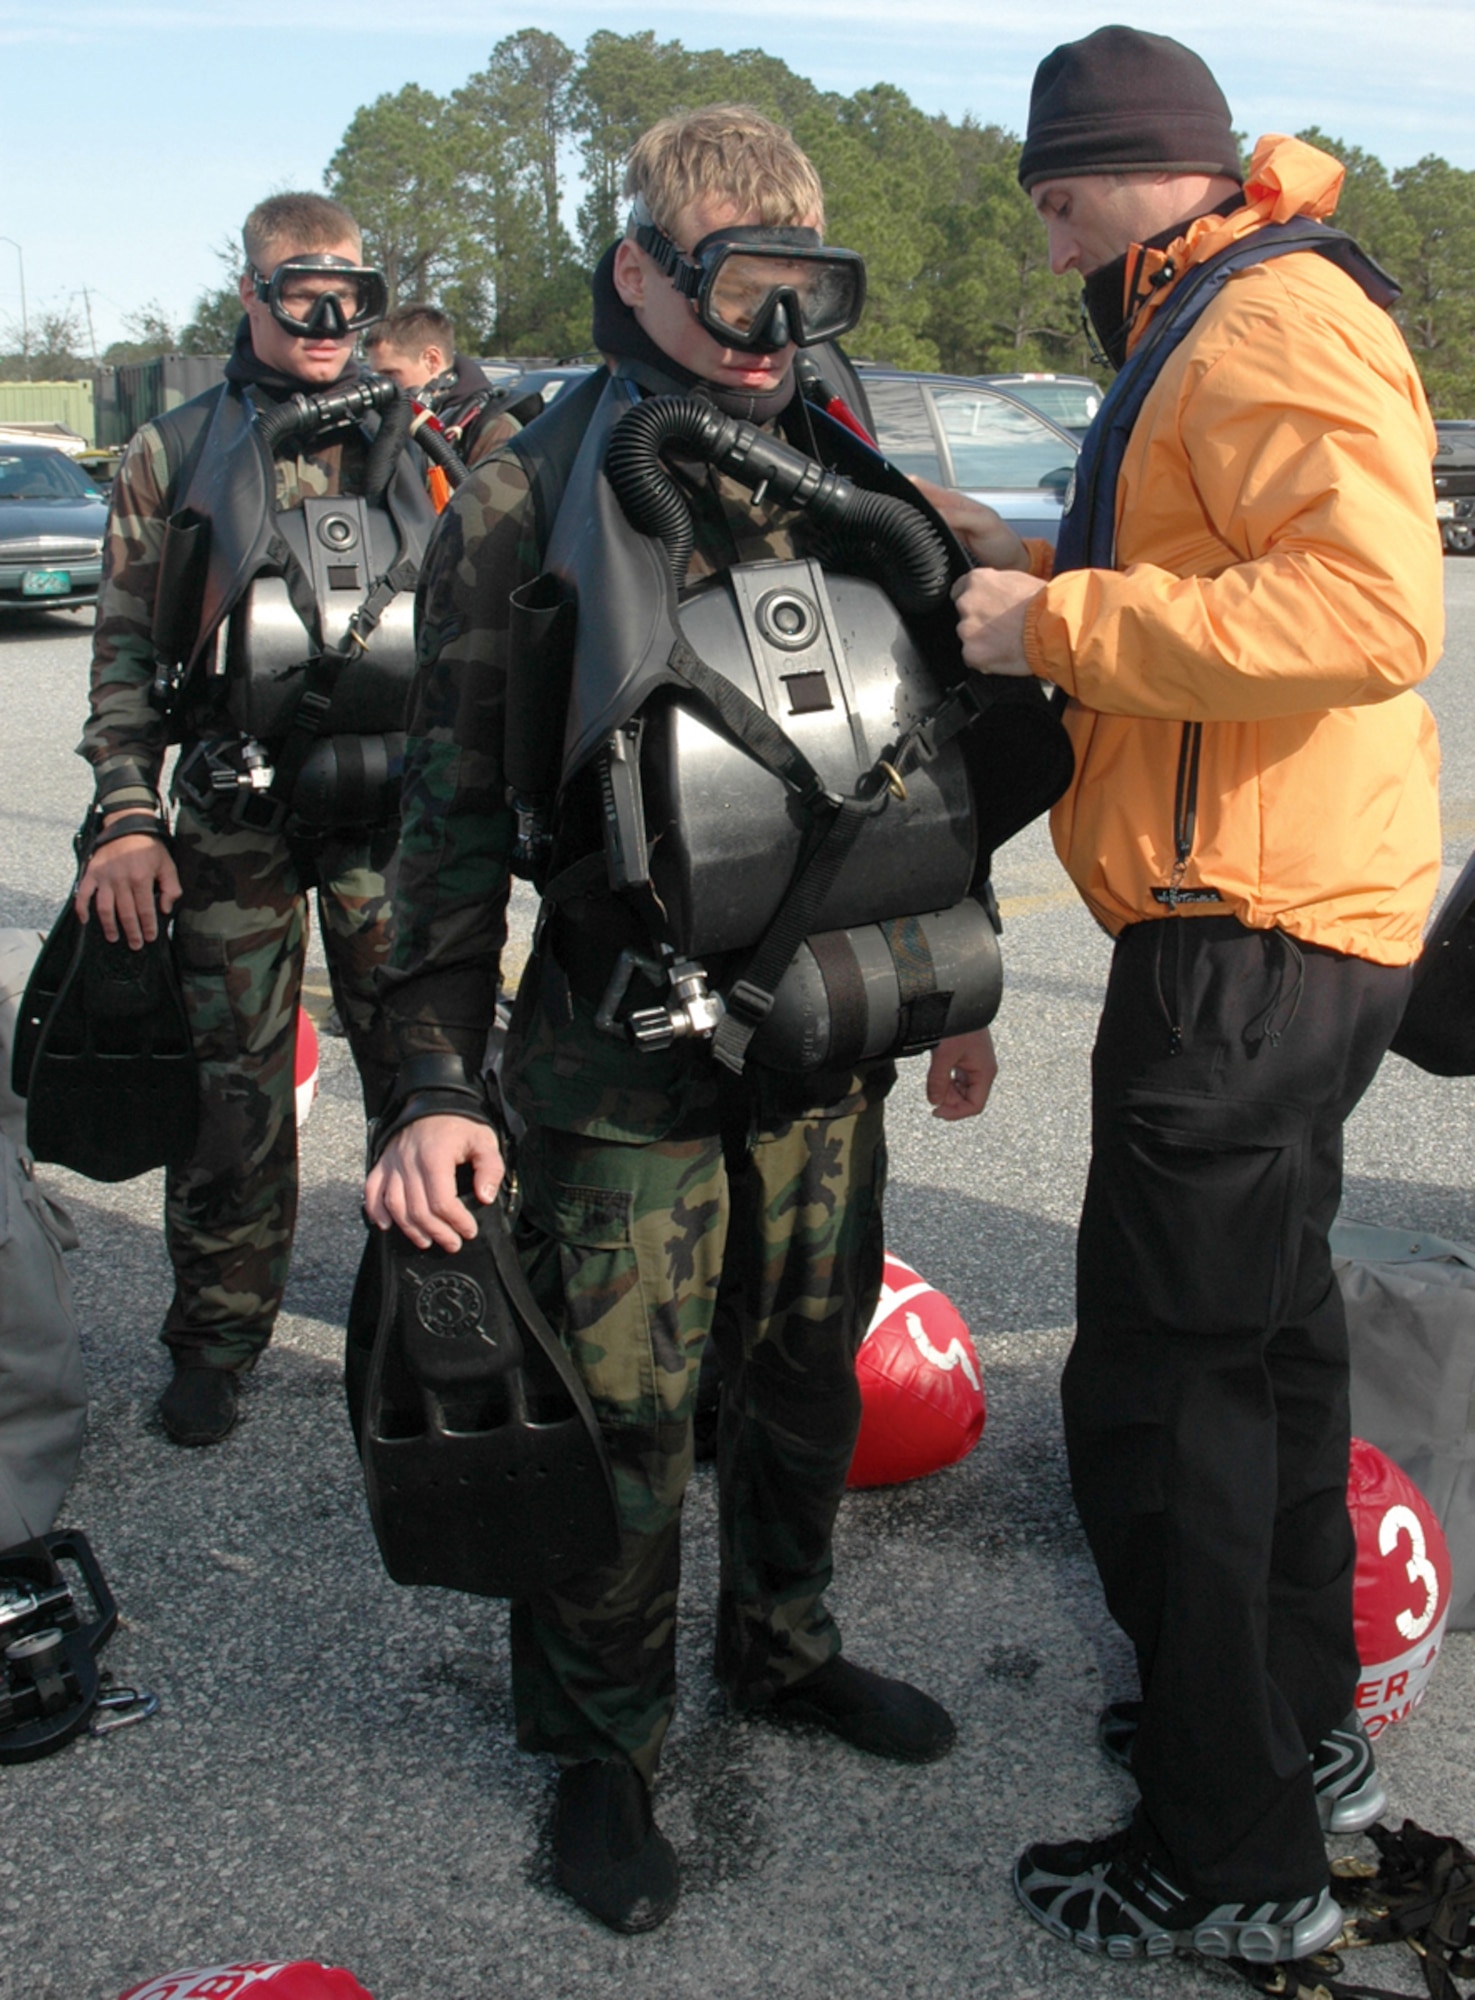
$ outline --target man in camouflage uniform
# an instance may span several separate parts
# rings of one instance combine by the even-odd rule
[[[721,1568],[716,1671],[737,1710],[820,1727],[878,1755],[923,1763],[946,1753],[955,1737],[947,1712],[920,1691],[850,1663],[826,1603],[833,1525],[860,1419],[854,1357],[877,1299],[882,1270],[883,1110],[893,1066],[787,1076],[754,1065],[733,1077],[698,1039],[640,1051],[595,1029],[595,1007],[622,943],[642,942],[635,919],[601,889],[550,908],[514,1011],[501,1084],[527,1131],[518,1155],[523,1256],[534,1288],[581,1370],[612,1461],[624,1537],[617,1559],[512,1607],[513,1676],[519,1743],[560,1759],[553,1856],[559,1885],[602,1921],[623,1932],[659,1925],[677,1901],[675,1856],[652,1820],[649,1792],[674,1703],[680,1509],[692,1459],[692,1416],[702,1350],[710,1333],[720,1352],[725,1387],[719,1445]],[[541,431],[537,422],[463,486],[441,521],[422,587],[394,961],[385,989],[405,1062],[386,1126],[393,1134],[367,1186],[370,1220],[453,1250],[476,1232],[454,1174],[469,1163],[478,1202],[494,1198],[503,1169],[478,1082],[496,997],[512,833],[502,758],[510,593],[540,573],[543,555],[529,475]],[[787,135],[752,113],[721,107],[660,123],[633,149],[627,186],[683,252],[725,224],[822,226],[823,197],[811,165]],[[795,398],[793,343],[772,354],[723,347],[630,235],[608,253],[595,276],[595,341],[615,368],[657,393],[705,393],[731,412],[768,422]],[[794,551],[797,516],[756,508],[744,487],[713,471],[677,467],[697,528],[688,580]],[[927,1093],[944,1118],[981,1110],[994,1067],[985,1033],[944,1043],[933,1056]],[[562,810],[570,853],[599,849],[597,801],[576,779]]]
[[[202,750],[234,755],[241,739],[220,710],[221,681],[187,688],[174,733],[183,736],[171,843],[157,793],[170,725],[149,698],[156,665],[153,634],[166,526],[186,483],[161,424],[145,424],[132,439],[114,484],[93,653],[91,707],[79,752],[93,764],[104,834],[126,816],[139,828],[97,847],[78,886],[77,913],[92,909],[110,941],[122,933],[134,949],[157,935],[161,912],[174,914],[174,946],[200,1071],[200,1128],[194,1156],[166,1182],[165,1227],[176,1285],[163,1330],[175,1370],[158,1404],[167,1435],[181,1445],[205,1445],[225,1437],[236,1420],[239,1381],[269,1340],[287,1274],[297,1200],[294,1053],[310,888],[315,888],[335,1003],[347,1032],[371,1115],[384,1097],[394,1064],[373,991],[374,971],[386,955],[390,911],[384,875],[397,838],[394,824],[329,834],[310,843],[231,821],[229,791],[203,809],[191,789],[210,786]],[[279,264],[319,252],[356,267],[362,256],[358,226],[338,204],[307,194],[272,196],[244,225],[247,271],[239,283],[245,315],[221,396],[248,384],[259,405],[347,384],[353,377],[353,335],[299,337],[280,326],[259,292]],[[318,448],[286,449],[274,460],[278,512],[300,507],[305,496],[359,490],[366,443],[357,430]],[[327,270],[298,279],[309,304],[339,283]]]

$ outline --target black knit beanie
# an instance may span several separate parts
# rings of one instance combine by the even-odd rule
[[[1026,191],[1043,179],[1116,172],[1159,171],[1221,175],[1243,180],[1227,102],[1203,59],[1173,39],[1123,26],[1106,26],[1080,41],[1059,46],[1039,64],[1032,90],[1027,133],[1019,164],[1019,180]]]

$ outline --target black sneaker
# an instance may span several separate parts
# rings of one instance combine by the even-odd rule
[[[1166,1957],[1179,1950],[1190,1950],[1212,1959],[1242,1958],[1256,1965],[1304,1958],[1328,1948],[1343,1930],[1344,1915],[1326,1888],[1297,1900],[1223,1904],[1182,1892],[1145,1856],[1131,1826],[1100,1840],[1031,1845],[1015,1864],[1014,1887],[1022,1906],[1050,1932],[1084,1950],[1118,1960]]]
[[[1387,1807],[1387,1792],[1376,1766],[1372,1745],[1355,1711],[1320,1741],[1311,1761],[1320,1824],[1328,1834],[1342,1835],[1361,1832],[1381,1818]],[[1110,1760],[1130,1772],[1133,1747],[1140,1721],[1142,1703],[1133,1700],[1109,1704],[1097,1719],[1098,1745]]]
[[[679,1898],[679,1875],[674,1849],[654,1824],[647,1787],[636,1769],[624,1762],[590,1760],[564,1768],[559,1777],[553,1827],[553,1871],[556,1884],[576,1903],[614,1931],[632,1935],[656,1928],[670,1916]]]
[[[942,1705],[907,1682],[877,1674],[838,1654],[822,1667],[781,1691],[748,1713],[785,1724],[818,1727],[872,1755],[907,1763],[931,1763],[946,1755],[956,1743],[956,1726]]]

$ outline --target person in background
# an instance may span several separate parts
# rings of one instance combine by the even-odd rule
[[[417,451],[377,454],[378,436],[356,420],[268,444],[264,427],[301,396],[336,396],[360,385],[354,344],[386,302],[383,274],[363,264],[359,226],[343,206],[311,192],[267,198],[244,222],[243,316],[223,385],[139,428],[113,485],[93,651],[90,712],[78,752],[94,767],[96,838],[76,893],[77,915],[138,950],[173,912],[173,944],[200,1074],[199,1137],[191,1160],[166,1178],[165,1231],[175,1283],[162,1334],[174,1367],[158,1407],[167,1437],[180,1446],[215,1445],[237,1423],[240,1383],[269,1341],[287,1276],[299,1189],[292,1076],[309,895],[314,890],[333,992],[372,1116],[395,1064],[373,981],[388,948],[390,906],[385,877],[398,835],[394,740],[383,731],[311,732],[308,739],[333,776],[306,825],[282,755],[308,682],[307,655],[325,660],[335,703],[353,700],[360,657],[381,686],[394,687],[392,626],[381,622],[337,669],[326,641],[327,601],[309,611],[289,706],[262,740],[242,720],[271,695],[269,649],[251,646],[253,591],[292,565],[298,606],[315,595],[305,511],[347,495],[384,515],[408,573],[434,525]],[[158,791],[166,747],[178,741],[172,834]],[[359,563],[344,563],[357,583],[332,593],[343,619],[375,577]],[[155,681],[166,654],[183,672],[162,704]],[[407,680],[413,664],[409,618],[396,662]],[[348,508],[323,514],[323,528],[347,521]]]
[[[370,328],[365,337],[365,356],[370,369],[390,378],[433,412],[465,465],[474,466],[514,436],[522,424],[508,406],[505,394],[491,383],[475,361],[455,350],[454,326],[449,314],[432,305],[414,303],[401,306]],[[540,402],[524,418],[537,413]]]

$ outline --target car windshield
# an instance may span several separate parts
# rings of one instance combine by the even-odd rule
[[[25,501],[103,497],[96,484],[61,451],[42,448],[0,448],[0,501]]]
[[[1094,385],[1086,382],[1048,381],[1011,381],[1000,385],[1009,393],[1063,427],[1081,429],[1089,427],[1101,405],[1102,397]]]

